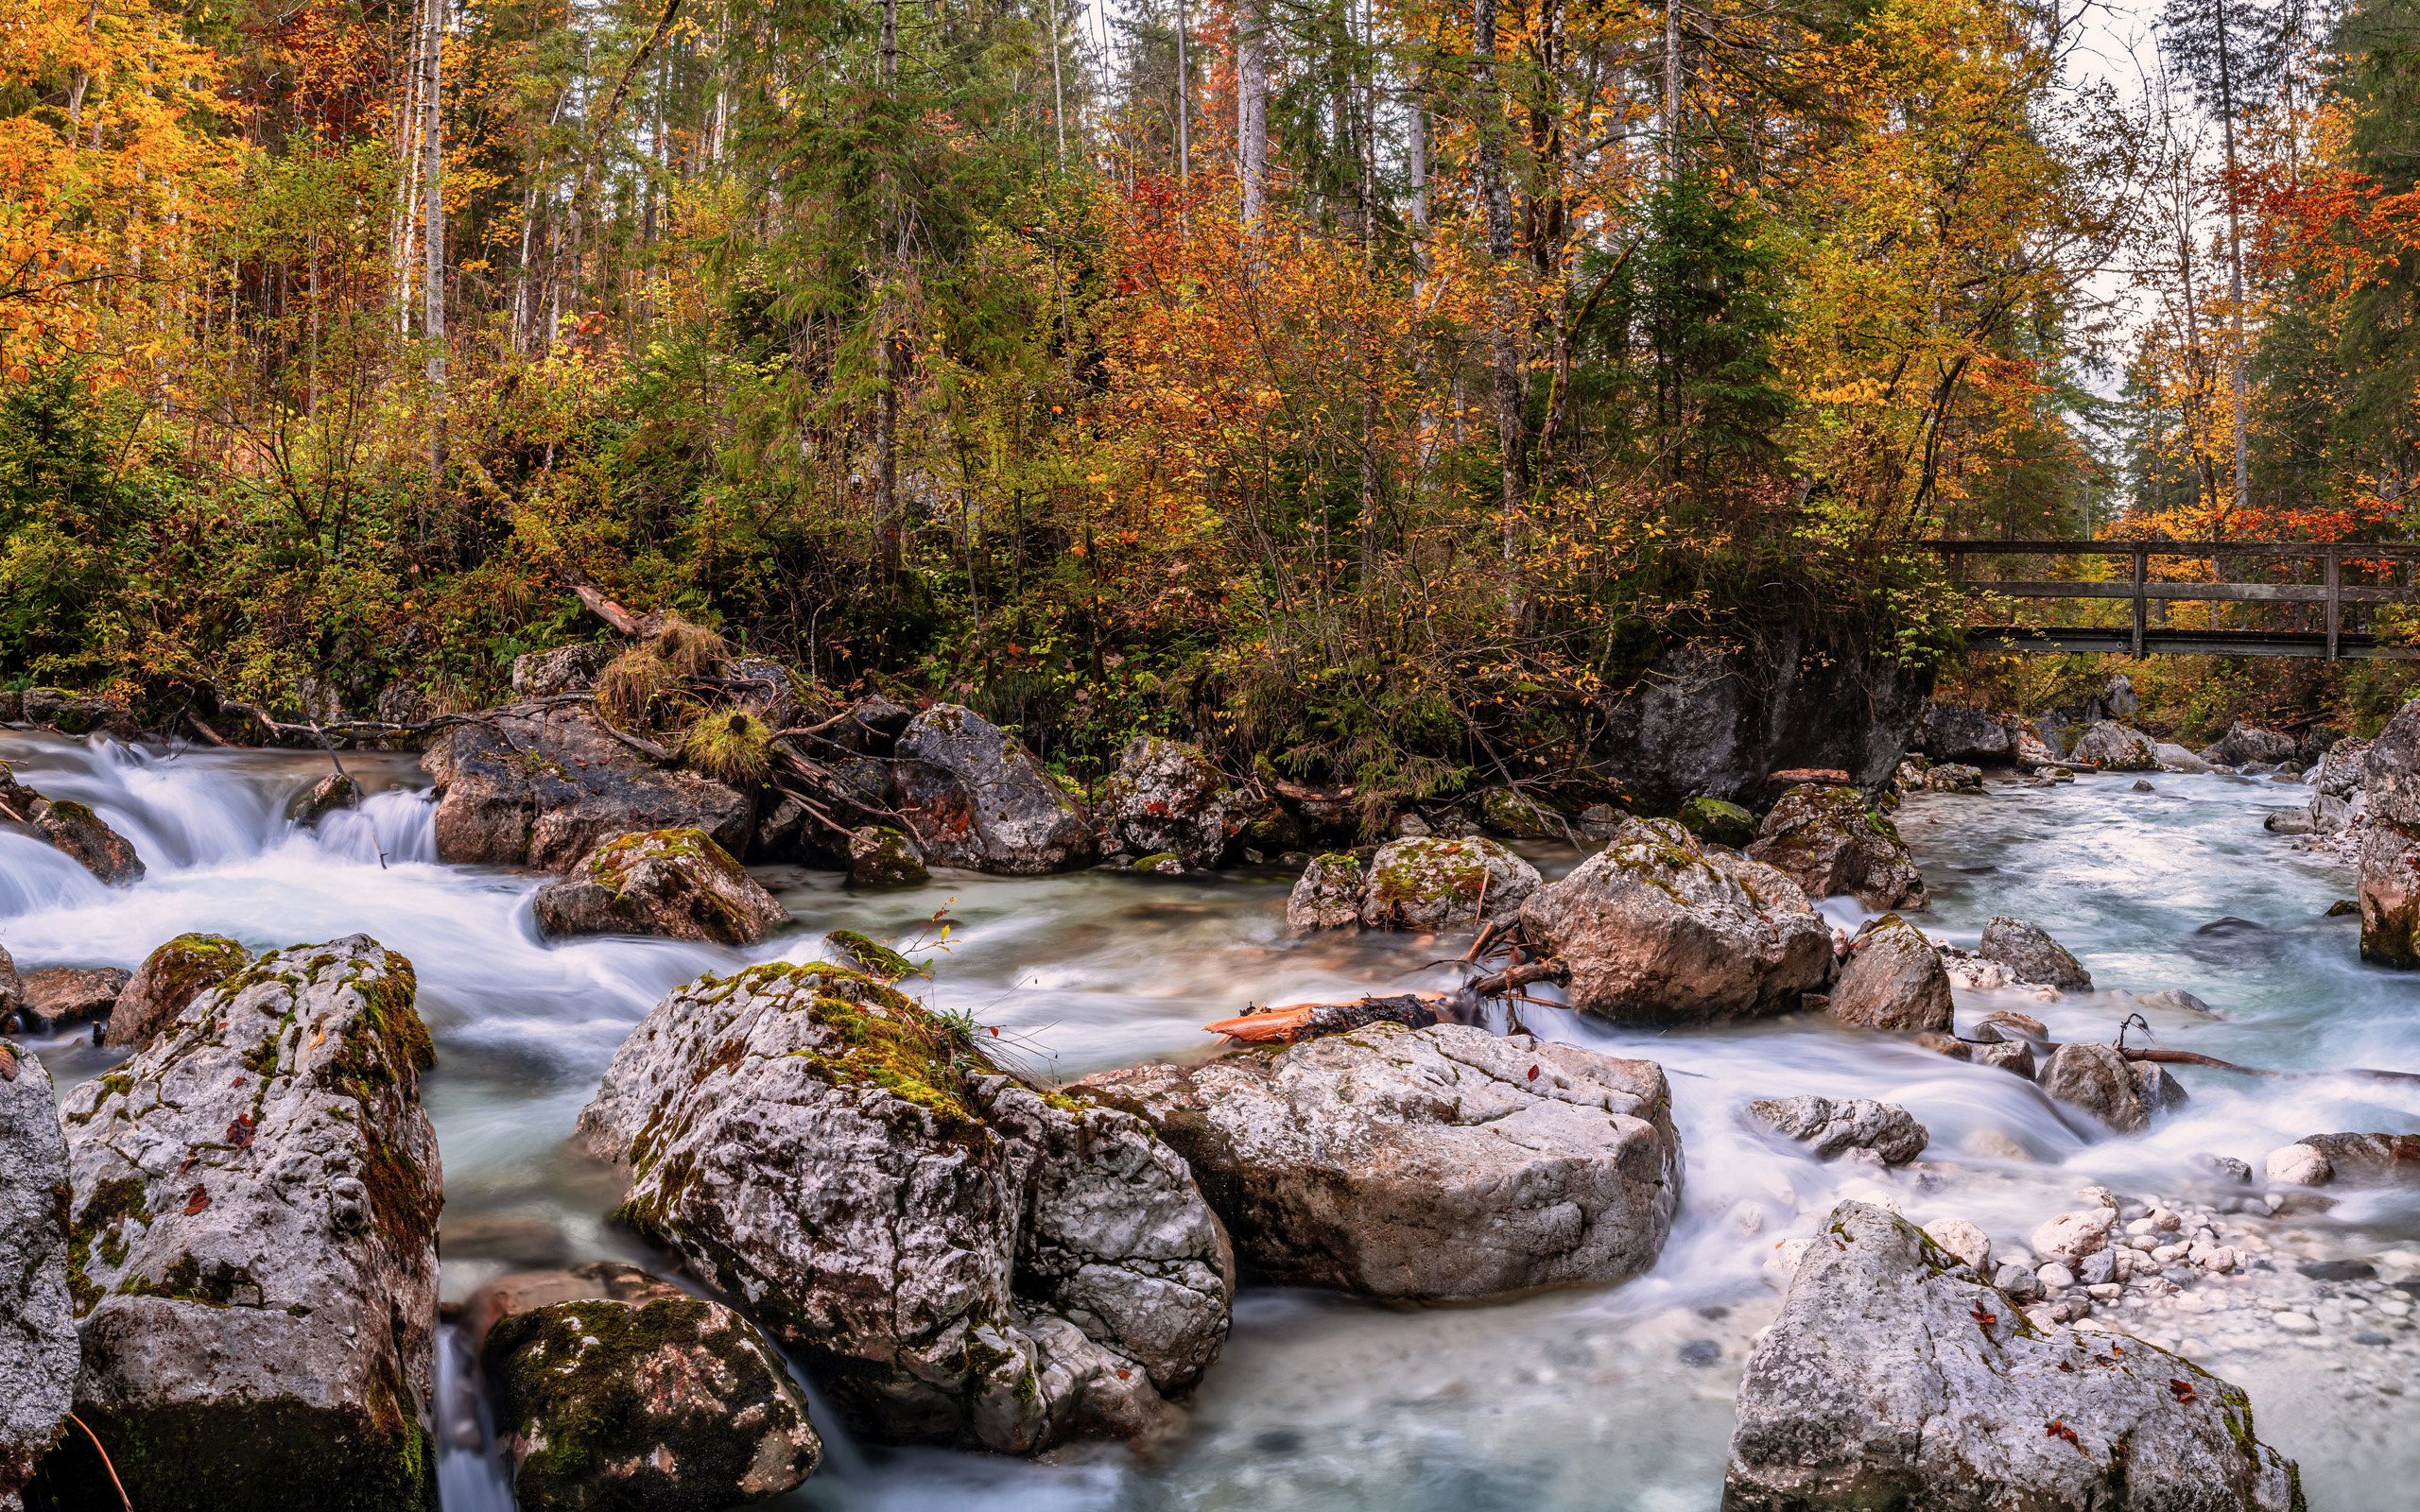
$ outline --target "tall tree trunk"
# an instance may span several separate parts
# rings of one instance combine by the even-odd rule
[[[2232,73],[2225,0],[2214,0],[2221,103],[2222,136],[2228,178],[2225,194],[2230,256],[2230,358],[2233,408],[2234,497],[2238,511],[2248,507],[2248,479],[2246,421],[2248,407],[2242,347],[2241,307],[2243,300],[2242,265],[2235,178],[2238,169],[2232,98]]]
[[[1237,32],[1237,168],[1241,188],[1241,217],[1246,229],[1257,228],[1265,210],[1266,177],[1268,146],[1267,115],[1268,83],[1265,52],[1268,23],[1265,0],[1248,0]]]
[[[1179,175],[1181,183],[1189,183],[1189,59],[1187,36],[1187,16],[1184,0],[1176,0],[1176,94]]]
[[[878,558],[888,571],[896,574],[900,560],[896,507],[896,438],[901,364],[893,298],[902,271],[901,209],[895,184],[890,183],[886,170],[884,222],[882,232],[884,284],[877,310],[876,347],[882,378],[876,409],[874,512]],[[897,67],[897,0],[883,0],[879,63],[880,86],[886,97],[894,96]]]
[[[1680,45],[1680,11],[1678,0],[1666,0],[1663,48],[1663,125],[1668,173],[1676,176],[1680,168],[1681,113],[1684,102]]]
[[[442,140],[441,102],[442,30],[445,0],[426,0],[426,31],[424,49],[424,69],[423,149],[424,153],[424,336],[428,344],[429,421],[427,510],[421,522],[421,540],[425,545],[428,515],[437,511],[446,457],[447,389],[445,304],[445,241],[442,187]]]
[[[1522,595],[1517,572],[1522,519],[1527,492],[1527,455],[1516,328],[1521,304],[1509,284],[1516,244],[1505,160],[1503,109],[1496,83],[1496,0],[1475,0],[1472,77],[1475,85],[1479,177],[1492,273],[1497,281],[1490,329],[1491,364],[1501,464],[1501,507],[1503,588],[1508,623],[1519,620]]]
[[[1049,31],[1052,58],[1051,65],[1054,101],[1053,122],[1056,135],[1056,166],[1063,172],[1065,145],[1064,119],[1065,107],[1062,76],[1062,51],[1059,28],[1061,0],[1045,0],[1049,8]]]

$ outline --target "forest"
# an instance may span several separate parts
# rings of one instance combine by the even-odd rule
[[[172,706],[202,688],[302,716],[425,716],[493,701],[516,655],[602,634],[570,587],[680,614],[836,687],[963,703],[1010,727],[1063,776],[1098,776],[1134,732],[1170,731],[1287,776],[1430,797],[1512,762],[1576,762],[1599,710],[1674,641],[1796,626],[2032,699],[2100,668],[1970,653],[1966,605],[1920,541],[1942,536],[2400,541],[2420,460],[2420,9],[2410,0],[2170,0],[2134,56],[2111,56],[2096,9],[1965,0],[1716,0],[1635,7],[1557,0],[1142,0],[1112,12],[1055,0],[0,0],[0,680]],[[2186,725],[2284,701],[2391,711],[2396,663],[2254,668],[2176,662],[2154,678]]]

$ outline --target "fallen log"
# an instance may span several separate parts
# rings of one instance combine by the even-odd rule
[[[1486,997],[1501,996],[1535,982],[1546,981],[1560,985],[1568,984],[1570,965],[1559,955],[1543,960],[1511,965],[1497,971],[1472,981],[1465,989],[1476,996]]]
[[[1247,1043],[1293,1042],[1364,1027],[1383,1021],[1417,1030],[1443,1022],[1466,1022],[1468,1005],[1463,994],[1434,991],[1366,997],[1348,1003],[1310,1003],[1271,1006],[1205,1025],[1203,1030]]]

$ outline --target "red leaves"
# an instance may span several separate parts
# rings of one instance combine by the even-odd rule
[[[15,1056],[7,1046],[0,1046],[0,1080],[12,1082],[18,1078],[19,1066]]]
[[[2171,1378],[2169,1387],[2179,1404],[2191,1402],[2197,1399],[2197,1389],[2189,1383],[2182,1379]]]
[[[1979,1308],[1970,1309],[1970,1314],[1988,1335],[1996,1321],[1996,1314]]]
[[[1536,1080],[1540,1073],[1540,1067],[1534,1064],[1528,1069],[1527,1079],[1532,1081]]]
[[[1131,1371],[1125,1368],[1121,1368],[1116,1371],[1117,1376],[1121,1381],[1131,1379]]]
[[[997,1026],[987,1026],[991,1035],[996,1038],[1000,1032]]]
[[[2071,1363],[2065,1361],[2060,1361],[2057,1367],[2063,1372],[2072,1373],[2075,1367]]]
[[[2081,1449],[2081,1443],[2075,1432],[2061,1421],[2053,1420],[2047,1425],[2047,1436],[2063,1438]]]
[[[205,1186],[198,1184],[192,1189],[183,1211],[184,1214],[189,1216],[200,1213],[209,1207],[211,1199]]]
[[[253,1142],[256,1130],[251,1115],[247,1112],[229,1124],[224,1138],[225,1142],[238,1150],[246,1148]]]

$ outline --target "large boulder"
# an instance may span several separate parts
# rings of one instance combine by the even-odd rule
[[[752,945],[790,919],[789,912],[715,841],[700,830],[683,829],[620,835],[593,849],[568,877],[540,888],[532,902],[541,932],[555,936],[599,934],[631,934],[731,945]]]
[[[719,1302],[691,1297],[666,1283],[619,1284],[600,1280],[596,1295],[506,1311],[486,1331],[479,1356],[521,1512],[584,1512],[602,1507],[724,1508],[758,1502],[792,1489],[811,1475],[822,1454],[807,1406],[772,1346],[747,1321]],[[582,1271],[631,1271],[631,1267],[596,1265]]]
[[[2105,1336],[2038,1331],[2008,1297],[1903,1219],[1876,1207],[1845,1201],[1808,1243],[1790,1279],[1779,1316],[1753,1349],[1739,1391],[1722,1503],[1725,1512],[1810,1512],[1893,1506],[1912,1512],[2293,1512],[2303,1504],[2297,1467],[2254,1438],[2252,1408],[2244,1392],[2181,1357],[2131,1337],[2114,1350]]]
[[[2162,767],[2155,742],[2149,736],[2114,719],[2094,724],[2083,732],[2068,754],[2071,761],[2115,771],[2152,771]]]
[[[1992,919],[1983,930],[1976,954],[1980,958],[2001,964],[2016,981],[2049,985],[2062,989],[2089,990],[2093,983],[2089,971],[2048,934],[2031,922],[2004,916]]]
[[[2299,743],[2290,735],[2237,719],[2224,737],[2200,753],[2207,761],[2236,766],[2256,763],[2273,765],[2293,759],[2299,748]]]
[[[1756,862],[1703,847],[1686,830],[1669,820],[1632,820],[1610,845],[1564,878],[1539,888],[1521,908],[1524,936],[1532,948],[1566,962],[1569,1001],[1580,1010],[1616,1020],[1695,1022],[1796,1010],[1805,993],[1824,989],[1835,961],[1830,930],[1789,876]]]
[[[2132,1063],[2111,1046],[2085,1041],[2061,1044],[2038,1074],[2037,1080],[2048,1095],[2086,1111],[2118,1133],[2137,1132],[2149,1125],[2149,1118]]]
[[[83,1364],[75,1410],[106,1442],[136,1504],[145,1507],[422,1509],[433,1501],[432,1377],[438,1287],[436,1235],[442,1183],[435,1134],[418,1095],[418,1075],[434,1062],[409,962],[359,935],[268,953],[254,967],[199,997],[141,1053],[70,1094],[62,1109],[70,1163],[68,1283],[78,1313]],[[115,1504],[96,1458],[54,1456],[60,1505]]]
[[[1852,1155],[1863,1155],[1884,1165],[1903,1165],[1914,1160],[1928,1145],[1929,1132],[1901,1106],[1862,1098],[1834,1101],[1819,1096],[1805,1095],[1783,1099],[1762,1099],[1750,1103],[1745,1110],[1750,1122],[1804,1145],[1819,1159],[1827,1160]]]
[[[1912,747],[1935,762],[2004,765],[2014,764],[2017,752],[2014,722],[2011,717],[1972,707],[1927,701],[1915,732]]]
[[[443,789],[432,824],[441,861],[567,871],[601,843],[624,833],[665,829],[701,829],[728,852],[745,849],[752,828],[752,802],[745,795],[696,772],[662,768],[612,735],[592,708],[574,704],[524,715],[498,713],[486,722],[455,727],[423,760]]]
[[[0,1338],[0,1509],[16,1512],[20,1491],[47,1450],[65,1430],[78,1368],[78,1349],[67,1281],[68,1239],[60,1194],[68,1184],[67,1156],[48,1071],[33,1054],[0,1039],[0,1324],[8,1331]]]
[[[1455,839],[1414,837],[1392,841],[1378,849],[1370,864],[1359,904],[1359,920],[1367,926],[1428,931],[1511,921],[1541,884],[1540,874],[1525,860],[1496,841],[1481,837]]]
[[[521,655],[514,660],[510,671],[510,691],[515,698],[532,699],[594,689],[598,677],[616,653],[613,646],[596,644],[579,644]]]
[[[14,1016],[24,1004],[24,981],[5,946],[0,946],[0,1032],[7,1032],[14,1026]]]
[[[102,1040],[105,1047],[139,1049],[148,1044],[156,1032],[178,1018],[196,996],[248,969],[253,960],[251,953],[237,941],[225,936],[190,933],[176,936],[155,949],[116,996]]]
[[[108,1019],[132,974],[121,968],[88,968],[54,967],[23,973],[21,1015],[28,1022],[55,1032],[63,1023]]]
[[[978,1444],[1003,1452],[1030,1452],[1073,1436],[1146,1434],[1216,1355],[1227,1332],[1233,1263],[1224,1235],[1178,1155],[1132,1116],[1036,1093],[989,1070],[968,1033],[873,977],[827,963],[769,963],[675,988],[623,1043],[579,1125],[591,1149],[629,1166],[633,1183],[621,1213],[721,1291],[743,1298],[771,1332],[813,1365],[839,1407],[880,1439]]]
[[[1869,647],[1855,638],[1786,626],[1671,644],[1660,651],[1625,692],[1601,708],[1601,723],[1587,754],[1600,777],[1651,811],[1672,813],[1692,797],[1706,796],[1753,806],[1765,800],[1771,772],[1796,767],[1837,768],[1861,788],[1878,792],[1890,782],[1915,729],[1932,680],[1930,671],[1893,660],[1889,647]]]
[[[1286,914],[1288,928],[1297,931],[1353,927],[1358,924],[1368,874],[1360,855],[1347,851],[1312,856],[1288,896]]]
[[[1683,1165],[1662,1068],[1518,1035],[1499,1038],[1473,1026],[1377,1024],[1273,1052],[1254,1051],[1194,1068],[1157,1064],[1088,1077],[1070,1093],[1140,1116],[1185,1158],[1253,1272],[1277,1283],[1324,1286],[1401,1301],[1471,1301],[1547,1286],[1612,1283],[1650,1267],[1668,1232],[1680,1197]]]
[[[2184,746],[2172,743],[2160,742],[2153,745],[2152,751],[2161,770],[2171,773],[2197,775],[2205,775],[2214,771],[2215,767]]]
[[[1125,746],[1118,769],[1105,785],[1095,814],[1102,852],[1134,855],[1175,854],[1187,868],[1212,868],[1223,861],[1250,826],[1264,816],[1273,805],[1219,770],[1195,746],[1153,736],[1138,736]]]
[[[1925,884],[1893,823],[1870,808],[1856,788],[1805,783],[1789,789],[1763,820],[1756,838],[1746,850],[1751,858],[1786,873],[1810,900],[1851,893],[1866,907],[1876,909],[1922,909],[1927,905]]]
[[[1059,785],[1024,746],[973,712],[954,705],[939,705],[915,716],[897,739],[892,778],[895,807],[909,819],[928,862],[1011,875],[1045,874],[1085,864],[1096,852],[1092,828]]]
[[[2316,794],[2335,799],[2348,800],[2362,793],[2367,770],[2367,758],[2373,743],[2365,740],[2339,741],[2325,750],[2308,779]]]
[[[1953,1005],[1949,976],[1939,952],[1919,929],[1893,915],[1887,915],[1861,930],[1851,946],[1849,958],[1830,990],[1827,1013],[1834,1022],[1855,1028],[1920,1031],[1947,1031],[1953,1024]]]
[[[2401,969],[2420,968],[2420,698],[2408,702],[2375,738],[2363,757],[2364,791],[2369,822],[2362,833],[2358,857],[2359,899],[2361,914],[2360,956],[2367,961]]]
[[[146,868],[130,843],[114,832],[86,805],[69,800],[55,800],[18,782],[7,762],[0,762],[0,808],[27,825],[42,838],[83,867],[107,885],[130,885],[146,875]]]

